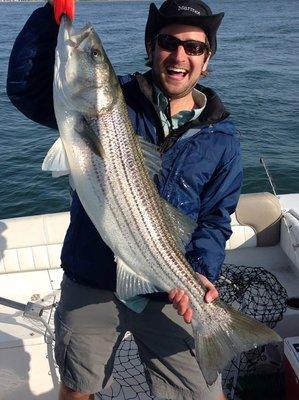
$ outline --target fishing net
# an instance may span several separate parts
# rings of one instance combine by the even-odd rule
[[[227,303],[232,304],[235,308],[273,328],[281,320],[286,309],[287,292],[274,275],[262,268],[238,266],[230,264],[223,265],[222,275],[217,284],[221,299]],[[281,344],[271,344],[253,349],[236,357],[222,374],[224,391],[229,400],[235,399],[240,399],[244,400],[251,399],[259,400],[260,399],[283,400],[283,379],[282,360],[283,352]]]
[[[237,309],[248,315],[253,317],[273,328],[282,317],[286,309],[287,292],[274,275],[262,268],[254,267],[237,266],[232,264],[224,264],[222,270],[222,274],[217,283],[217,287],[219,291],[221,299],[225,302],[232,305]]]
[[[98,393],[96,399],[111,400],[111,399],[124,400],[148,400],[153,399],[158,400],[158,398],[151,396],[145,377],[143,365],[139,357],[137,346],[130,332],[127,332],[116,353],[113,374],[114,381],[111,386],[100,393]]]
[[[221,299],[248,315],[253,317],[273,328],[282,317],[286,307],[287,292],[273,275],[264,269],[226,264],[222,270],[222,275],[217,284]],[[114,367],[114,382],[109,388],[102,392],[97,394],[97,399],[110,400],[140,400],[159,399],[151,396],[145,378],[143,366],[140,360],[137,347],[131,334],[128,332],[117,351]],[[280,371],[281,361],[277,359],[275,347],[266,353],[265,345],[246,353],[241,354],[238,358],[233,360],[229,367],[223,372],[223,385],[228,399],[256,399],[260,398],[245,391],[247,386],[252,387],[252,385],[245,382],[243,377],[257,370],[257,366],[264,366],[259,370],[264,373],[270,365]],[[275,384],[268,383],[275,391],[273,396],[266,396],[260,387],[258,392],[263,395],[263,399],[278,399],[279,390],[276,385],[279,380],[275,379]],[[265,378],[262,383],[266,384]]]

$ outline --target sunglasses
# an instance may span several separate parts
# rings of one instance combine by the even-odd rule
[[[186,54],[192,56],[198,56],[204,54],[205,51],[210,51],[209,46],[205,43],[200,41],[194,40],[190,40],[182,41],[175,37],[167,34],[160,34],[156,37],[159,47],[160,47],[165,50],[169,51],[173,51],[177,50],[178,47],[182,45],[184,49]]]

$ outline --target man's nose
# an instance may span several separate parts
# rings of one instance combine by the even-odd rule
[[[179,45],[176,50],[174,50],[172,54],[173,54],[173,55],[178,61],[186,59],[187,55],[183,46],[181,45]]]

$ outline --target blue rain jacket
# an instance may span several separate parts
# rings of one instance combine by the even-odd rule
[[[217,280],[225,255],[225,243],[231,234],[230,221],[230,214],[234,212],[239,196],[242,180],[242,171],[239,142],[234,125],[219,98],[211,89],[198,85],[198,89],[207,95],[207,105],[198,119],[172,132],[164,139],[162,127],[157,110],[152,100],[151,71],[143,75],[137,73],[119,78],[128,107],[130,117],[136,132],[147,140],[160,146],[162,154],[162,170],[160,176],[156,176],[156,185],[162,197],[193,219],[197,221],[197,227],[186,249],[186,256],[195,271],[202,273],[212,281]],[[53,106],[52,93],[54,54],[58,29],[54,21],[51,8],[48,4],[35,10],[16,39],[10,58],[7,83],[7,94],[14,105],[27,117],[43,125],[57,129]],[[112,251],[106,246],[87,215],[76,193],[74,193],[71,209],[71,220],[64,242],[61,257],[62,267],[70,278],[84,284],[104,289],[115,290],[116,268]]]

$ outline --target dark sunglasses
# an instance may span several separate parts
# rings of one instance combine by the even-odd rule
[[[167,34],[160,34],[156,37],[159,47],[160,47],[165,50],[169,51],[173,51],[177,50],[178,47],[182,45],[187,55],[193,56],[197,56],[201,55],[206,51],[210,51],[209,46],[205,43],[200,41],[194,40],[190,40],[182,41],[175,37]]]

